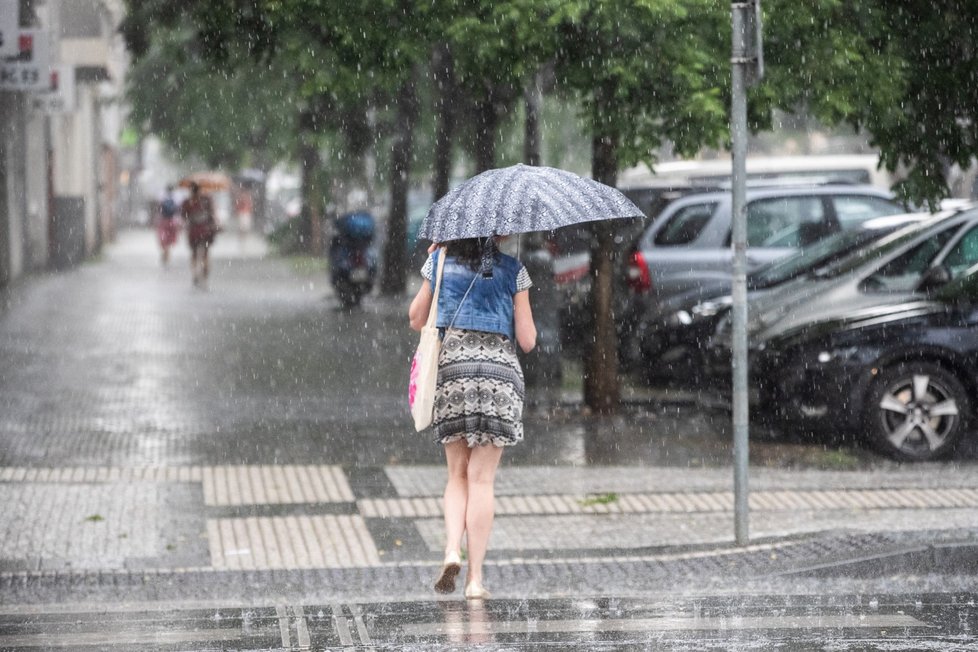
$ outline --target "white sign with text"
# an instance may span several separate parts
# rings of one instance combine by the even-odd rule
[[[50,71],[50,86],[47,92],[39,93],[34,96],[34,107],[48,114],[72,113],[75,109],[75,66],[62,64],[53,66]]]
[[[18,91],[45,91],[49,89],[50,82],[49,75],[50,64],[49,49],[49,36],[46,31],[35,29],[21,29],[17,35],[18,51],[16,55],[4,59],[0,65],[0,89]]]

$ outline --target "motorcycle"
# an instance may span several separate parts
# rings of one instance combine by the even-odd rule
[[[376,229],[374,216],[364,212],[358,212],[344,215],[336,219],[334,233],[330,244],[329,255],[332,285],[343,308],[350,308],[358,305],[363,297],[372,290],[376,277],[378,265],[378,257],[373,243]]]

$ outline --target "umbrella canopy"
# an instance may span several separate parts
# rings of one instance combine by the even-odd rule
[[[197,183],[202,192],[215,192],[229,189],[231,184],[231,179],[225,174],[218,172],[198,172],[189,175],[180,180],[178,185],[185,188],[189,188],[192,183]]]
[[[640,217],[644,214],[617,189],[560,169],[520,165],[486,171],[468,180],[452,190],[430,208],[419,230],[419,237],[439,242],[470,238],[550,230],[579,223],[616,218]]]

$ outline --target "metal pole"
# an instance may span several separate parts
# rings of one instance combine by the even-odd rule
[[[749,542],[748,525],[748,464],[749,438],[747,352],[747,319],[746,260],[747,238],[745,204],[747,137],[746,76],[748,64],[746,12],[753,9],[752,3],[734,1],[732,5],[732,96],[731,119],[732,163],[732,239],[733,259],[732,282],[732,389],[735,520],[735,538],[738,545],[745,545]]]

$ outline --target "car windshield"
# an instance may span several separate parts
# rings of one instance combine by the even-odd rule
[[[862,229],[839,232],[824,239],[796,254],[775,262],[750,275],[747,285],[754,289],[771,287],[780,284],[804,274],[817,267],[847,256],[857,249],[894,231],[895,227]]]
[[[934,298],[938,301],[945,303],[962,303],[973,304],[978,301],[978,265],[974,265],[962,276],[948,283],[935,293]]]
[[[935,237],[942,230],[947,228],[952,223],[946,220],[949,214],[939,214],[935,217],[919,224],[913,224],[888,235],[869,246],[855,251],[852,255],[840,258],[829,264],[819,268],[813,272],[818,278],[827,278],[839,276],[858,268],[869,261],[886,257],[887,255],[919,237],[924,232],[930,230]],[[960,221],[953,224],[959,225]]]

